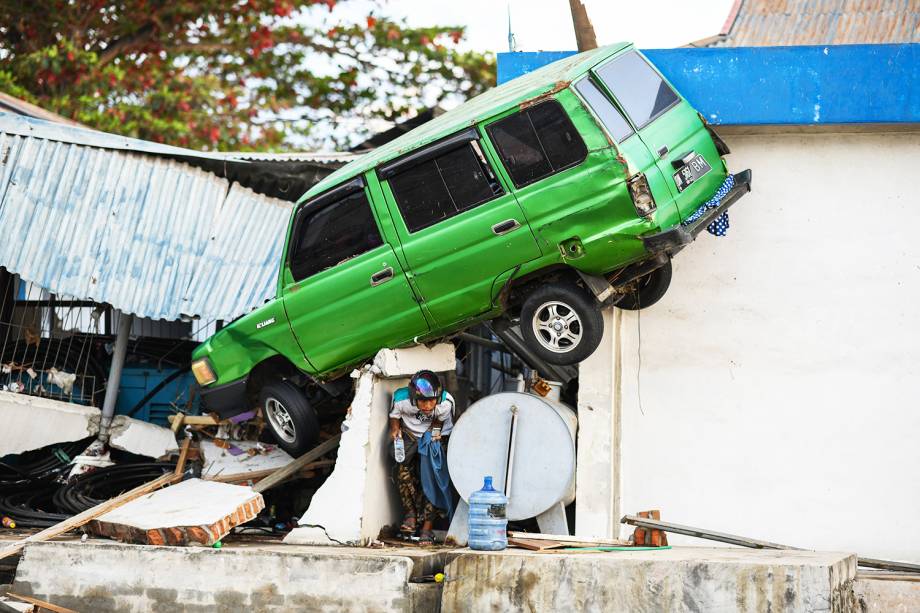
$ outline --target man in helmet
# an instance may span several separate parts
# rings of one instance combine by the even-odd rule
[[[451,395],[443,388],[437,375],[427,369],[415,373],[407,387],[400,388],[394,391],[392,409],[389,414],[389,438],[394,441],[401,436],[405,447],[405,461],[397,463],[396,478],[400,499],[405,515],[400,530],[407,534],[414,534],[421,523],[420,544],[431,544],[433,537],[433,521],[439,517],[443,517],[450,509],[451,501],[442,494],[433,503],[426,494],[425,490],[433,491],[431,485],[423,486],[420,474],[420,462],[429,460],[418,452],[418,443],[429,433],[429,441],[446,446],[446,439],[453,427],[454,401]]]

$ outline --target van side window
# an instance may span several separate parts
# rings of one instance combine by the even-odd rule
[[[343,261],[365,253],[383,244],[382,239],[367,198],[363,189],[329,204],[312,209],[308,203],[298,211],[290,249],[290,268],[296,282],[334,266]]]
[[[482,154],[477,141],[468,141],[458,147],[402,171],[389,179],[389,184],[409,232],[416,232],[482,204],[500,194],[502,190]]]
[[[641,129],[666,111],[679,101],[679,97],[647,62],[635,51],[630,52],[602,66],[596,70],[598,76],[617,99],[637,127]]]
[[[487,129],[516,187],[523,186],[580,163],[588,155],[584,142],[559,102],[551,99],[492,123]]]
[[[586,78],[576,84],[575,88],[599,118],[601,122],[607,129],[613,139],[618,143],[623,141],[634,133],[633,129],[623,116],[606,95],[590,79]]]

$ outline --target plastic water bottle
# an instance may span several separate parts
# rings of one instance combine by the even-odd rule
[[[485,476],[484,485],[482,489],[471,494],[469,498],[469,531],[468,544],[471,549],[492,551],[503,550],[507,547],[507,520],[506,516],[507,498],[500,492],[492,488],[492,476]]]
[[[402,463],[405,459],[405,448],[403,439],[401,434],[394,439],[394,456],[397,463]]]

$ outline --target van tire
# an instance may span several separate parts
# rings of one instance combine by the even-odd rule
[[[277,381],[265,385],[260,392],[259,405],[269,429],[279,446],[285,451],[296,458],[313,448],[319,436],[319,423],[315,412],[302,390],[287,381]]]
[[[599,304],[594,297],[575,284],[569,283],[552,283],[538,288],[525,299],[521,310],[520,329],[523,340],[531,350],[548,363],[558,365],[571,365],[579,363],[595,351],[602,338],[604,326]]]
[[[672,267],[669,259],[666,264],[641,277],[632,284],[634,290],[623,295],[621,299],[615,303],[616,307],[626,310],[638,310],[646,308],[656,303],[664,296],[668,289],[672,278]]]

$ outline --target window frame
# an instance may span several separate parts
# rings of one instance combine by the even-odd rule
[[[552,177],[560,173],[583,164],[590,153],[590,150],[585,142],[583,137],[562,103],[557,98],[550,98],[522,109],[518,108],[491,121],[485,127],[486,132],[506,175],[516,189],[520,189]],[[496,125],[508,118],[521,113],[527,114],[528,119],[535,134],[545,157],[546,162],[552,167],[550,159],[543,146],[529,113],[532,109],[545,104],[555,104],[569,122],[581,141],[584,149],[584,155],[579,159],[563,167],[553,169],[550,173],[519,184],[515,179],[507,163],[501,146],[493,133]]]
[[[489,203],[509,193],[502,181],[498,171],[490,160],[482,143],[483,136],[476,127],[471,127],[429,144],[420,147],[396,159],[383,163],[375,169],[380,184],[385,185],[392,199],[401,222],[410,236],[436,226]],[[455,212],[414,230],[410,228],[396,192],[393,187],[391,179],[424,163],[435,160],[464,147],[470,147],[491,186],[497,184],[499,191],[493,189],[490,197],[459,210],[448,187],[442,176],[442,182],[455,209]]]
[[[318,275],[335,268],[365,254],[370,253],[388,243],[379,220],[365,179],[363,175],[359,175],[326,191],[299,205],[294,212],[285,258],[285,266],[292,283],[302,283]],[[381,241],[379,245],[350,257],[324,269],[315,272],[300,279],[296,278],[293,268],[293,257],[298,235],[303,217],[307,210],[312,215],[359,192],[363,193]]]
[[[604,84],[599,82],[595,75],[589,73],[572,84],[572,88],[577,97],[596,120],[601,129],[617,144],[622,144],[626,142],[637,134],[638,130],[632,120],[621,106],[618,100],[612,98]],[[608,100],[613,107],[621,116],[631,130],[629,134],[620,141],[611,132],[596,110],[578,89],[578,85],[587,80],[592,85],[603,95],[607,97]]]
[[[637,132],[643,129],[677,106],[681,104],[684,100],[680,93],[671,84],[647,59],[647,58],[635,49],[628,49],[628,50],[593,67],[590,72],[592,76],[596,77],[596,84],[603,88],[616,102],[617,107],[622,109],[624,115]],[[608,86],[599,73],[600,69],[625,57],[631,53],[635,54],[656,76],[675,94],[675,100],[669,105],[658,112],[641,125],[637,124],[621,102],[615,92]]]

